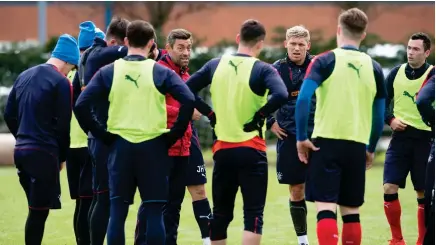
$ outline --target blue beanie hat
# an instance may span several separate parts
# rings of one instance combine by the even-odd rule
[[[101,29],[97,28],[95,30],[96,37],[103,39],[105,38],[105,34]]]
[[[81,50],[86,49],[92,46],[96,33],[95,28],[96,28],[95,24],[91,21],[84,21],[86,22],[82,22],[79,27],[80,29],[79,36],[78,34],[78,39],[79,49]]]
[[[55,47],[51,55],[52,58],[56,58],[66,62],[77,66],[79,62],[79,60],[80,52],[76,41],[75,38],[70,35],[66,34],[62,34],[59,38]]]

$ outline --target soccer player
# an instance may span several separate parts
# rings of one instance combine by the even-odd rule
[[[65,75],[71,71],[78,64],[79,58],[79,49],[76,41],[72,36],[65,34],[60,36],[50,58],[46,63],[32,67],[21,73],[16,80],[8,98],[4,116],[5,121],[10,131],[14,135],[16,142],[14,153],[14,159],[21,185],[25,192],[28,201],[29,211],[25,228],[25,245],[40,245],[43,238],[45,223],[51,209],[61,209],[60,197],[61,193],[59,178],[60,164],[65,161],[70,143],[70,128],[72,101],[71,86]]]
[[[289,203],[291,216],[298,239],[298,245],[308,245],[309,241],[307,237],[307,208],[304,195],[304,191],[307,168],[307,165],[303,163],[299,160],[296,148],[295,116],[295,104],[308,66],[309,66],[312,56],[307,52],[310,48],[310,36],[309,31],[302,26],[295,26],[286,30],[286,38],[283,44],[287,50],[287,54],[285,58],[276,61],[273,65],[279,72],[287,88],[289,95],[288,102],[279,109],[276,116],[277,120],[273,117],[268,118],[267,127],[278,137],[277,146],[277,177],[280,184],[285,184],[289,185],[290,197]],[[311,112],[309,122],[309,136],[313,129],[313,121],[316,100],[314,95],[312,102]]]
[[[319,245],[338,245],[338,229],[336,219],[336,212],[338,204],[341,213],[343,222],[342,235],[342,244],[361,244],[361,228],[359,214],[359,207],[364,203],[365,181],[365,167],[370,168],[373,162],[376,145],[383,129],[383,117],[386,94],[383,73],[380,65],[369,56],[359,50],[360,43],[365,38],[368,19],[364,12],[356,8],[352,8],[339,15],[337,33],[337,48],[317,56],[309,67],[298,98],[296,107],[297,147],[299,157],[301,161],[309,164],[309,172],[306,184],[306,197],[308,201],[314,201],[317,209],[317,233]],[[311,102],[315,90],[317,99],[312,144],[307,135],[307,128]]]
[[[400,245],[405,244],[402,233],[401,224],[401,206],[398,197],[398,188],[405,188],[407,175],[410,173],[412,182],[417,195],[418,209],[417,213],[418,221],[418,238],[416,244],[418,245],[422,244],[425,232],[424,196],[425,182],[425,174],[427,161],[431,148],[431,140],[433,135],[430,127],[425,124],[422,120],[415,103],[416,95],[426,78],[434,75],[434,70],[433,66],[427,63],[426,59],[429,55],[431,51],[431,41],[427,34],[421,33],[416,33],[411,36],[407,45],[407,56],[408,62],[394,68],[389,74],[386,79],[386,85],[388,97],[386,101],[386,108],[385,121],[393,130],[391,141],[386,153],[386,157],[384,165],[384,209],[392,234],[391,245]]]
[[[128,25],[125,42],[128,49],[128,56],[102,68],[95,75],[77,101],[75,112],[94,135],[110,148],[108,167],[110,191],[110,218],[107,241],[109,245],[125,245],[124,226],[130,204],[133,200],[133,195],[138,187],[144,207],[144,214],[146,221],[146,244],[161,245],[165,244],[165,231],[163,221],[162,209],[167,200],[168,188],[167,177],[171,159],[168,155],[168,147],[184,134],[190,121],[193,111],[194,97],[185,84],[175,72],[158,64],[153,59],[146,59],[154,40],[154,29],[147,21],[134,21]],[[167,129],[167,118],[165,96],[168,92],[181,103],[178,119],[171,129]],[[107,128],[93,118],[91,105],[107,103],[108,111]]]
[[[426,186],[424,194],[425,198],[425,214],[426,231],[425,236],[423,242],[424,245],[431,245],[435,244],[435,227],[434,204],[435,200],[434,196],[435,180],[435,152],[434,137],[430,155],[427,163],[426,176]],[[416,103],[423,120],[427,125],[431,127],[433,135],[435,131],[435,111],[434,107],[435,95],[435,77],[434,75],[426,81],[419,92]]]
[[[177,231],[179,224],[181,207],[185,194],[185,186],[186,186],[192,198],[193,211],[200,230],[204,245],[210,244],[209,233],[209,219],[211,212],[205,189],[205,184],[207,181],[203,157],[201,151],[197,134],[192,122],[186,131],[184,136],[173,145],[169,150],[169,155],[173,158],[172,162],[173,166],[170,173],[169,182],[169,199],[164,208],[164,217],[167,238],[166,245],[173,245],[177,244]],[[189,78],[188,67],[190,57],[192,42],[192,34],[186,30],[182,29],[175,29],[170,32],[167,39],[166,49],[169,53],[163,56],[158,63],[174,71],[185,81]],[[168,120],[168,127],[172,127],[178,115],[180,104],[168,94],[166,97]],[[199,120],[201,116],[200,112],[195,110],[191,120]]]
[[[263,225],[263,215],[266,197],[268,178],[268,168],[264,136],[266,128],[265,119],[287,101],[288,94],[285,85],[276,70],[270,65],[256,59],[261,51],[266,34],[265,28],[259,21],[249,19],[243,23],[236,38],[238,49],[237,53],[233,55],[224,55],[220,58],[213,59],[207,63],[197,72],[192,75],[187,83],[190,88],[195,94],[209,85],[215,112],[204,113],[209,116],[217,138],[213,146],[214,167],[212,184],[213,206],[213,218],[210,222],[210,239],[214,245],[226,244],[228,226],[232,220],[236,194],[240,186],[243,198],[244,222],[243,244],[260,244]],[[205,103],[197,99],[196,104]],[[268,90],[272,96],[268,99]],[[201,110],[199,105],[196,105],[197,109]]]
[[[88,128],[84,127],[79,118],[78,121],[84,131],[88,133],[88,147],[93,160],[94,170],[93,186],[94,196],[89,215],[90,223],[90,229],[91,243],[94,245],[102,245],[105,238],[110,212],[109,208],[110,204],[109,197],[109,192],[107,166],[108,156],[108,147],[99,140],[95,138]],[[123,46],[127,28],[129,21],[121,18],[113,18],[107,29],[105,38],[98,37],[94,39],[94,43],[82,56],[79,69],[79,79],[84,90],[91,79],[100,68],[115,61],[127,55],[127,48]],[[104,123],[107,119],[108,109],[108,104],[93,104],[93,109],[97,120]]]
[[[87,145],[87,136],[80,127],[74,115],[72,113],[70,136],[71,141],[69,150],[66,161],[67,173],[71,200],[72,199],[76,201],[73,223],[76,240],[77,244],[90,244],[89,225],[88,214],[91,204],[93,195],[92,188],[92,164]],[[98,34],[94,23],[90,21],[84,21],[79,26],[80,31],[78,37],[78,44],[81,55],[88,48],[92,46],[94,38]],[[74,69],[68,73],[67,77],[73,85],[73,103],[74,104],[81,91],[79,80],[77,73],[77,69]]]

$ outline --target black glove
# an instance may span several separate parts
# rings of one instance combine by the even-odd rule
[[[183,137],[184,133],[183,131],[182,133],[172,130],[171,130],[163,135],[167,144],[167,147],[170,148],[182,137]]]
[[[252,120],[244,125],[244,132],[251,132],[257,130],[259,131],[259,135],[263,140],[263,135],[262,128],[265,122],[265,116],[260,113],[261,112],[256,112]]]
[[[211,127],[214,128],[216,124],[216,115],[213,111],[207,116],[210,122]]]

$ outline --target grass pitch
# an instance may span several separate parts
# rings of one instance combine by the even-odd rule
[[[24,227],[27,214],[27,205],[24,192],[19,183],[15,168],[11,167],[0,168],[0,217],[0,245],[24,245]],[[288,187],[284,185],[279,185],[276,178],[275,167],[271,166],[269,170],[269,186],[264,217],[264,235],[262,239],[262,244],[271,245],[297,245],[297,241],[289,213],[288,198]],[[382,185],[383,171],[382,165],[378,164],[367,172],[367,177],[365,203],[361,211],[361,219],[363,230],[363,245],[378,245],[387,244],[387,240],[390,239],[390,230],[384,214],[383,205],[383,189]],[[62,198],[62,210],[51,211],[45,228],[44,245],[74,245],[75,243],[72,221],[75,203],[69,197],[66,173],[65,169],[61,172]],[[416,196],[409,180],[406,190],[401,190],[399,194],[403,212],[402,219],[403,234],[408,244],[415,244],[417,236],[417,205]],[[191,199],[187,191],[186,196],[182,209],[178,243],[182,245],[201,245],[202,243],[199,230],[192,211]],[[235,209],[235,217],[228,230],[228,245],[240,245],[243,226],[242,199],[239,192]],[[140,201],[137,195],[135,204],[131,206],[126,225],[126,244],[133,244],[133,240],[137,211]],[[312,203],[308,203],[308,234],[311,244],[317,244],[316,235],[316,221],[315,208]],[[208,196],[211,197],[211,181],[207,185]],[[211,180],[212,168],[207,167],[207,175]],[[343,224],[339,218],[339,230]],[[205,154],[205,159],[208,159],[210,155]],[[271,161],[275,158],[269,154]],[[384,161],[379,157],[378,162]]]

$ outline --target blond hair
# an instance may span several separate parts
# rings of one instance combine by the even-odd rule
[[[291,38],[305,38],[308,43],[310,40],[310,34],[308,30],[303,26],[302,25],[298,25],[290,28],[286,31],[286,40],[288,40]]]

